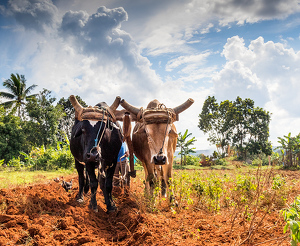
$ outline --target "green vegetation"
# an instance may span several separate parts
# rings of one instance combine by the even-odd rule
[[[42,183],[47,183],[48,181],[58,177],[74,174],[74,169],[68,169],[70,170],[62,169],[58,169],[60,170],[52,171],[37,171],[31,172],[25,171],[19,172],[21,171],[13,171],[5,170],[0,172],[0,189],[5,188],[10,188],[18,186],[33,184]]]
[[[26,103],[23,101],[28,101],[36,96],[35,94],[31,95],[29,93],[38,85],[32,85],[27,88],[25,76],[23,75],[19,75],[18,72],[15,76],[15,74],[11,74],[11,78],[4,81],[3,86],[10,92],[0,92],[0,96],[5,98],[8,99],[8,100],[0,105],[6,106],[4,107],[12,110],[14,113],[16,110],[19,117],[25,116],[23,114],[23,107]]]
[[[282,163],[283,161],[285,167],[287,168],[296,167],[299,165],[300,143],[300,134],[294,137],[291,136],[291,133],[290,133],[286,136],[282,137],[278,137],[278,143],[281,145],[277,147],[277,149],[281,149],[282,157]]]
[[[284,228],[284,232],[285,234],[289,228],[290,232],[291,240],[291,245],[293,246],[297,246],[300,241],[300,197],[296,197],[294,201],[290,206],[289,208],[282,210],[283,215],[286,222],[286,224]]]
[[[183,157],[184,159],[184,165],[186,165],[186,156],[190,154],[191,153],[195,153],[195,148],[191,148],[191,147],[194,143],[196,141],[195,137],[188,139],[192,134],[193,133],[188,133],[188,129],[187,128],[184,134],[179,133],[178,135],[177,144],[177,148],[180,148],[180,152],[179,153],[181,157],[180,163],[182,167],[183,163]]]
[[[63,98],[55,105],[56,98],[52,97],[51,91],[44,89],[37,94],[29,94],[37,85],[26,86],[25,75],[11,74],[11,78],[3,82],[3,86],[10,92],[0,92],[0,98],[4,98],[6,101],[0,104],[0,152],[1,168],[8,167],[9,169],[22,170],[55,170],[61,168],[67,169],[73,166],[73,158],[69,149],[69,141],[71,129],[74,121],[74,110],[69,101]],[[83,106],[87,105],[77,95],[77,98]]]
[[[171,183],[170,190],[175,199],[176,203],[160,197],[160,186],[157,184],[152,200],[140,198],[140,204],[144,204],[146,210],[155,213],[169,209],[175,214],[182,213],[186,210],[190,209],[194,211],[201,210],[207,211],[207,213],[225,214],[231,226],[231,231],[238,229],[242,225],[245,230],[244,244],[253,245],[255,234],[263,225],[263,221],[268,218],[269,214],[273,211],[283,209],[289,196],[291,187],[290,179],[287,183],[286,178],[279,173],[271,166],[253,168],[243,167],[239,169],[233,168],[229,171],[199,170],[190,171],[188,170],[174,170],[173,179],[169,182]]]
[[[215,98],[209,96],[204,103],[201,114],[199,114],[199,122],[198,127],[205,133],[209,133],[208,141],[217,146],[221,156],[223,157],[227,154],[228,146],[233,146],[239,154],[245,160],[247,156],[247,153],[254,154],[264,153],[267,155],[271,155],[272,151],[270,142],[268,141],[269,133],[270,113],[260,108],[254,106],[254,101],[250,99],[243,100],[239,97],[233,102],[227,100],[218,104]]]

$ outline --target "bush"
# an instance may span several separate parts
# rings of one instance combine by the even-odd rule
[[[60,168],[67,169],[72,168],[74,161],[74,159],[69,148],[68,144],[59,143],[56,148],[51,146],[47,148],[43,146],[39,148],[32,148],[31,152],[28,154],[21,152],[22,157],[23,161],[19,161],[26,169],[33,170],[56,170]],[[12,166],[17,167],[17,163]]]
[[[7,164],[8,167],[13,167],[16,171],[20,171],[23,167],[24,169],[24,163],[20,160],[19,156],[18,158],[14,158],[14,156]]]
[[[200,159],[201,161],[200,157],[192,155],[186,155],[186,165],[191,165],[200,166]]]
[[[282,232],[286,233],[288,230],[288,228],[290,232],[290,236],[292,240],[291,243],[292,246],[297,246],[300,241],[300,229],[299,225],[300,221],[300,198],[298,197],[296,197],[294,201],[290,206],[290,208],[282,210],[282,213],[286,224],[284,227],[284,231]]]
[[[200,165],[203,166],[210,166],[214,165],[214,163],[212,159],[212,157],[206,156],[204,154],[200,154],[202,155],[199,155],[201,160],[200,161]]]
[[[59,168],[63,168],[67,169],[71,167],[74,161],[74,159],[71,153],[68,145],[64,145],[63,148],[56,148],[50,147],[46,149],[44,147],[40,148],[36,148],[36,149],[32,151],[33,157],[36,161],[35,162],[35,169],[40,170],[56,170]]]
[[[261,166],[269,165],[269,160],[268,156],[267,156],[264,154],[260,156],[255,155],[254,157],[253,155],[252,164],[252,165],[257,166],[263,165]]]
[[[219,159],[218,159],[214,161],[215,165],[219,165],[226,166],[228,165],[228,163],[225,158],[221,158]]]

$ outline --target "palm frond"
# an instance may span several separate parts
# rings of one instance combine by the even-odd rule
[[[37,85],[33,84],[34,85],[29,86],[24,92],[25,95],[29,94]],[[36,95],[37,95],[37,94],[36,93]]]
[[[7,92],[0,92],[0,97],[3,97],[9,99],[14,99],[15,97],[16,96],[12,94]]]
[[[24,99],[28,100],[32,99],[39,95],[40,94],[31,94],[33,95],[26,96],[26,98]]]
[[[17,95],[18,90],[17,89],[16,85],[14,84],[12,80],[8,79],[9,80],[5,80],[3,83],[4,88],[5,87],[15,95]]]
[[[1,106],[2,104],[5,108],[9,108],[13,107],[13,105],[17,102],[15,101],[8,101],[0,104]]]

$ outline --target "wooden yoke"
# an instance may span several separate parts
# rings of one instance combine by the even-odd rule
[[[130,168],[129,175],[134,178],[136,177],[136,172],[134,169],[134,151],[132,142],[131,137],[131,118],[130,114],[126,112],[123,117],[123,130],[124,138],[127,144],[129,151],[129,156]]]

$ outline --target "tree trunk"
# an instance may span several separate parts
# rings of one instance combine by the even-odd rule
[[[182,152],[182,146],[181,148],[181,152],[180,150],[181,156],[181,162],[180,163],[182,168],[183,155]]]

